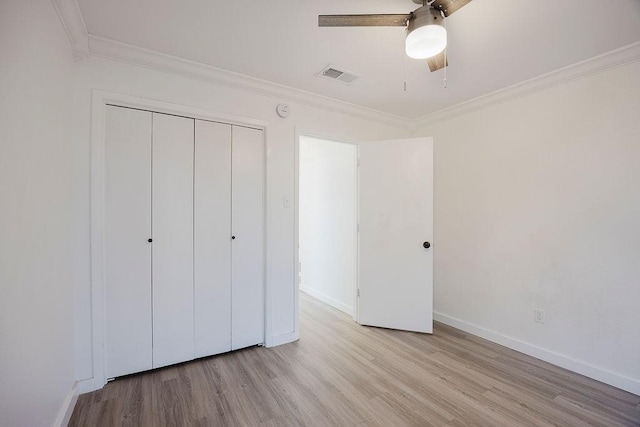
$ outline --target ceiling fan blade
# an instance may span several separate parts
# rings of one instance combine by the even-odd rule
[[[443,68],[449,65],[448,63],[448,59],[446,58],[445,51],[442,51],[442,52],[432,57],[428,58],[427,57],[427,61],[430,71],[433,72]]]
[[[440,10],[444,13],[445,17],[449,16],[464,6],[468,4],[472,0],[436,0],[430,5],[433,7]]]
[[[371,14],[367,15],[319,15],[318,20],[318,27],[338,27],[361,26],[406,26],[407,22],[411,17],[411,14]]]

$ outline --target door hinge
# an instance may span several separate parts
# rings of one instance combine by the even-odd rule
[[[360,297],[360,290],[358,287],[357,292],[357,296]]]
[[[357,232],[360,232],[360,226],[358,222],[357,227]]]

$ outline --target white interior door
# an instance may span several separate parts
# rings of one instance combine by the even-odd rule
[[[175,116],[153,113],[152,233],[153,333],[153,368],[194,359],[194,310],[193,241],[193,185],[194,163],[194,120]]]
[[[358,322],[364,325],[431,333],[433,322],[433,247],[424,248],[425,241],[433,244],[433,138],[416,138],[416,139],[373,142],[360,145],[359,268],[359,291]]]
[[[195,356],[199,357],[231,351],[231,153],[231,125],[198,120],[195,120],[195,171],[194,194],[194,240],[195,338]]]
[[[152,114],[148,112],[118,107],[108,106],[106,110],[105,185],[105,243],[106,373],[108,379],[152,368],[151,243],[147,242],[151,235],[151,162]]]
[[[263,233],[263,196],[264,154],[263,131],[233,125],[232,130],[232,236],[232,260],[231,264],[232,280],[232,350],[263,343],[264,300],[263,293],[263,254],[264,250]]]

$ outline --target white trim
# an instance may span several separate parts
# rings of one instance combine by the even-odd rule
[[[263,284],[262,288],[263,310],[263,338],[262,345],[266,347],[268,341],[271,341],[272,322],[271,301],[271,295],[270,288],[267,284],[268,275],[267,270],[269,247],[267,228],[268,224],[268,208],[267,203],[268,175],[267,171],[268,163],[267,128],[267,122],[263,122],[262,131],[263,147],[262,158],[263,162],[262,191],[262,241],[263,245],[262,262],[262,276]]]
[[[242,89],[250,92],[280,100],[284,98],[302,105],[337,112],[354,117],[380,122],[403,129],[414,129],[493,105],[502,103],[634,62],[640,60],[640,42],[636,42],[611,51],[507,87],[443,109],[415,119],[411,119],[279,84],[170,55],[89,34],[88,39],[89,49],[92,56],[100,57],[210,82],[222,86]],[[57,2],[76,0],[51,0]]]
[[[293,204],[294,208],[293,235],[294,236],[293,243],[293,260],[294,266],[293,270],[294,278],[293,276],[294,284],[293,288],[294,296],[294,328],[293,332],[297,340],[299,337],[299,297],[300,275],[299,242],[299,208],[298,204],[299,196],[299,135],[296,127],[294,127],[294,185]]]
[[[271,97],[278,100],[286,99],[299,104],[331,111],[337,111],[343,114],[364,119],[383,123],[405,129],[413,122],[409,119],[317,94],[264,80],[216,67],[128,44],[89,34],[90,55],[127,63],[177,75],[206,81],[222,86],[241,89],[259,95]]]
[[[536,358],[621,389],[640,396],[640,381],[587,363],[537,346],[476,325],[438,312],[434,312],[434,320],[496,343]]]
[[[75,381],[71,389],[68,393],[59,412],[53,425],[56,427],[66,427],[69,422],[76,404],[78,397],[78,383],[79,382]]]
[[[88,34],[82,14],[76,0],[51,0],[69,39],[75,59],[82,59],[89,55],[110,59],[174,74],[207,81],[223,86],[243,89],[254,93],[279,99],[285,98],[303,105],[342,113],[354,117],[380,122],[405,129],[413,129],[451,118],[492,105],[498,104],[621,66],[640,60],[640,42],[636,42],[602,54],[532,78],[516,84],[428,114],[416,119],[410,119],[348,102],[275,83],[197,62],[105,38]]]
[[[345,304],[318,291],[312,288],[308,288],[301,284],[300,287],[300,291],[304,292],[313,297],[327,304],[332,307],[345,313],[352,317],[353,317],[353,307]]]
[[[289,332],[273,336],[271,336],[269,344],[265,345],[267,347],[273,347],[281,345],[290,343],[298,340],[299,338],[297,331],[293,332]]]
[[[414,125],[420,127],[452,118],[493,105],[499,104],[577,80],[640,60],[640,41],[571,65],[553,71],[513,85],[446,108],[424,116],[415,120]]]
[[[187,117],[197,119],[217,122],[253,128],[263,130],[269,125],[268,121],[249,118],[243,116],[233,115],[221,112],[217,112],[195,107],[177,104],[149,98],[145,98],[94,89],[92,92],[92,98],[98,98],[102,101],[104,105],[111,104],[126,107]]]
[[[92,94],[91,125],[91,170],[90,239],[91,279],[92,359],[93,386],[95,390],[101,388],[106,384],[104,365],[104,341],[105,337],[104,316],[104,303],[105,299],[104,282],[104,217],[103,219],[105,192],[104,183],[106,100],[106,96],[95,90]]]
[[[269,122],[234,115],[220,114],[199,108],[93,89],[92,94],[91,127],[91,290],[92,348],[92,363],[93,377],[82,381],[83,392],[101,389],[107,382],[105,367],[106,337],[105,310],[104,246],[105,154],[105,137],[106,105],[114,105],[188,117],[196,119],[219,122],[263,130],[264,158],[265,165],[263,198],[265,245],[263,272],[265,315],[264,344],[270,347],[274,341],[271,336],[271,304],[269,298],[270,294],[265,271],[268,254],[266,250],[266,223],[267,219],[266,198],[267,173],[266,169],[267,153],[266,136]]]
[[[360,193],[361,186],[360,175],[360,152],[361,148],[359,144],[357,147],[356,160],[356,192],[357,196],[356,211],[356,216],[355,220],[356,224],[355,243],[356,257],[355,262],[356,266],[355,279],[355,286],[353,300],[353,315],[352,317],[355,322],[360,323],[359,319],[360,307],[360,289],[361,285],[360,280],[360,256],[361,252],[360,245]]]
[[[87,30],[80,8],[76,0],[51,0],[53,5],[64,28],[70,43],[75,60],[83,59],[89,55],[89,38]]]
[[[86,378],[88,379],[79,380],[78,383],[78,394],[82,394],[94,391],[99,389],[103,386],[102,385],[96,386],[95,381],[96,383],[95,378]]]

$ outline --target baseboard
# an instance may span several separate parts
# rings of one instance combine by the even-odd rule
[[[298,333],[295,331],[277,335],[271,337],[265,344],[266,347],[273,347],[284,344],[290,343],[298,340],[299,338]]]
[[[54,424],[55,427],[66,427],[69,422],[76,404],[78,397],[78,383],[79,382],[75,381],[71,389],[67,395],[59,412]]]
[[[554,352],[531,344],[502,334],[453,317],[438,312],[434,312],[434,320],[496,343],[552,364],[569,370],[640,396],[640,381],[635,379],[624,376]]]
[[[304,292],[313,297],[353,317],[353,307],[348,306],[318,291],[311,288],[306,287],[302,284],[300,284],[300,291]]]
[[[95,379],[96,378],[87,378],[89,379],[85,379],[78,381],[78,394],[82,394],[94,391],[100,389],[104,385],[98,385]]]
[[[299,338],[297,331],[294,331],[266,337],[264,345],[266,347],[272,347],[297,341]],[[104,385],[94,377],[85,379],[76,382],[76,394],[83,394],[101,389]]]

